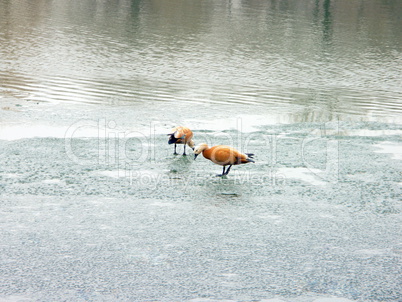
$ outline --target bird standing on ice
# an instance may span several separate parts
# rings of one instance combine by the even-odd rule
[[[199,154],[202,153],[204,157],[210,160],[216,164],[223,166],[223,173],[216,176],[223,176],[228,174],[232,165],[245,164],[251,162],[255,163],[253,159],[254,154],[248,153],[244,154],[231,147],[223,145],[219,145],[209,148],[207,144],[203,143],[199,145],[194,149],[194,155],[195,153],[194,159],[196,159]],[[225,172],[226,165],[228,167]]]
[[[177,155],[176,149],[176,145],[179,144],[184,144],[184,150],[183,155],[186,155],[186,144],[193,149],[194,149],[194,142],[192,141],[193,133],[189,128],[181,126],[180,126],[173,128],[171,133],[167,135],[169,135],[168,145],[169,144],[174,144],[174,155]]]

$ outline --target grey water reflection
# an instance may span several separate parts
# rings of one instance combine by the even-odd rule
[[[298,121],[301,114],[314,108],[337,118],[372,118],[397,122],[401,114],[401,2],[373,0],[367,1],[237,1],[123,1],[12,1],[0,0],[0,92],[2,97],[12,96],[28,100],[55,102],[135,105],[156,102],[156,109],[168,104],[174,111],[179,104],[213,104],[213,108],[204,106],[197,111],[197,115],[210,116],[220,110],[228,110],[231,115],[241,112],[273,113],[281,120]]]

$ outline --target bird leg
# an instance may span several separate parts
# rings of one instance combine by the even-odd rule
[[[184,149],[183,156],[186,156],[186,144],[184,144]]]
[[[222,174],[218,174],[215,176],[220,176],[218,177],[226,175],[225,172],[225,166],[223,166],[223,169]]]
[[[229,172],[232,165],[229,165],[228,170],[227,168],[226,172],[223,173],[223,175],[227,175]]]
[[[179,154],[176,152],[176,150],[177,144],[174,144],[174,153],[172,154],[177,155]]]

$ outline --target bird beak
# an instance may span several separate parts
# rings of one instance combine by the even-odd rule
[[[194,154],[194,161],[196,159],[199,154]]]

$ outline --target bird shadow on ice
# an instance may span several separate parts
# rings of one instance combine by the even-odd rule
[[[195,193],[198,200],[204,199],[205,201],[222,202],[230,202],[244,201],[248,200],[248,191],[247,184],[243,184],[238,182],[235,178],[226,177],[208,176],[204,174],[198,175],[194,174],[193,182],[188,185],[187,190]]]
[[[167,174],[171,177],[180,178],[182,179],[190,177],[189,173],[190,174],[192,170],[191,166],[193,162],[192,157],[189,155],[185,156],[181,155],[172,155],[173,158],[172,158],[167,162],[166,167]]]

